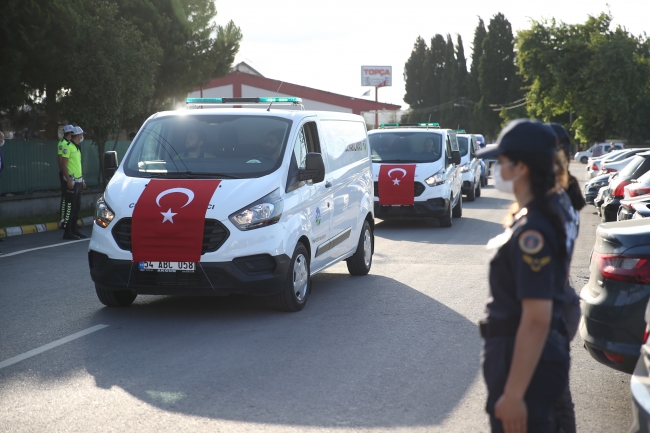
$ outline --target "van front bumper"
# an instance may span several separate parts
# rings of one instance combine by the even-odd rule
[[[175,294],[194,295],[224,295],[231,294],[268,295],[282,291],[285,285],[291,258],[286,255],[271,256],[266,254],[237,258],[229,262],[200,262],[198,268],[193,273],[179,272],[140,271],[138,263],[127,260],[111,259],[105,254],[90,250],[88,254],[91,278],[97,284],[108,290],[123,291],[127,290],[137,294],[156,295],[171,295]]]
[[[434,198],[424,201],[415,201],[413,205],[381,206],[378,201],[374,201],[374,210],[375,218],[384,219],[423,218],[440,218],[448,215],[450,203],[448,199],[438,198]]]

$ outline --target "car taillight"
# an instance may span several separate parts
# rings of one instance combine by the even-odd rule
[[[621,355],[616,354],[609,352],[603,351],[603,356],[604,354],[605,358],[614,363],[619,364],[623,363],[624,359]]]
[[[603,168],[602,171],[603,174],[613,173],[617,171],[616,169],[610,168]]]
[[[644,345],[647,341],[650,334],[650,326],[646,326],[646,327],[643,338],[643,343]]]
[[[606,279],[617,281],[641,284],[650,284],[650,258],[642,257],[631,257],[620,255],[611,255],[594,252],[593,257],[596,261],[597,265],[602,276]]]
[[[638,186],[634,185],[636,186],[630,186],[629,185],[628,190],[630,197],[635,197],[643,195],[650,194],[650,186],[645,185],[643,186]]]
[[[623,197],[624,195],[624,188],[631,183],[629,180],[622,180],[616,187],[612,194],[613,197]]]
[[[592,165],[592,171],[598,171],[598,167],[594,162]]]

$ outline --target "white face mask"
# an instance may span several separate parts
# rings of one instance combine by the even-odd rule
[[[495,185],[496,189],[500,191],[505,193],[514,194],[514,182],[521,176],[519,175],[509,180],[504,180],[501,174],[502,165],[498,162],[494,164],[492,169],[493,173],[493,177],[495,181]],[[511,161],[508,165],[512,166],[513,164]]]

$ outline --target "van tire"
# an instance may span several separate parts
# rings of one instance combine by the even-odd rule
[[[452,204],[451,199],[449,202],[447,214],[443,217],[439,219],[440,226],[446,228],[451,227],[452,225]]]
[[[129,291],[115,291],[106,289],[101,286],[96,284],[95,287],[97,296],[101,303],[109,307],[126,307],[132,304],[138,295]]]
[[[467,194],[467,199],[470,203],[471,202],[475,201],[476,195],[475,185],[473,184],[472,184],[468,193]]]
[[[372,257],[374,249],[374,236],[372,230],[368,221],[364,221],[356,251],[350,258],[346,259],[347,268],[350,274],[356,276],[362,276],[368,274],[372,265]]]
[[[580,162],[584,164],[587,164],[588,160],[589,159],[585,156],[583,156],[582,158],[581,156]]]
[[[309,260],[310,256],[306,248],[302,243],[298,243],[293,254],[288,271],[284,289],[280,292],[272,296],[276,309],[286,312],[296,312],[303,309],[307,301],[308,296],[311,291],[310,265]]]
[[[481,186],[482,180],[479,180],[479,182],[476,187],[475,192],[475,197],[481,197]]]
[[[452,211],[452,215],[454,218],[458,218],[462,217],[462,196],[459,196],[458,199],[456,206],[454,206]]]

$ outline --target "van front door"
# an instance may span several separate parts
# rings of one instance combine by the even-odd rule
[[[311,228],[310,232],[311,254],[310,268],[311,272],[317,271],[328,263],[328,247],[331,234],[331,222],[333,211],[333,196],[329,184],[325,181],[314,183],[310,181],[300,187],[303,204],[303,214],[308,221]],[[295,141],[293,151],[299,169],[305,167],[306,156],[308,152],[321,152],[315,122],[307,122],[301,126]]]

